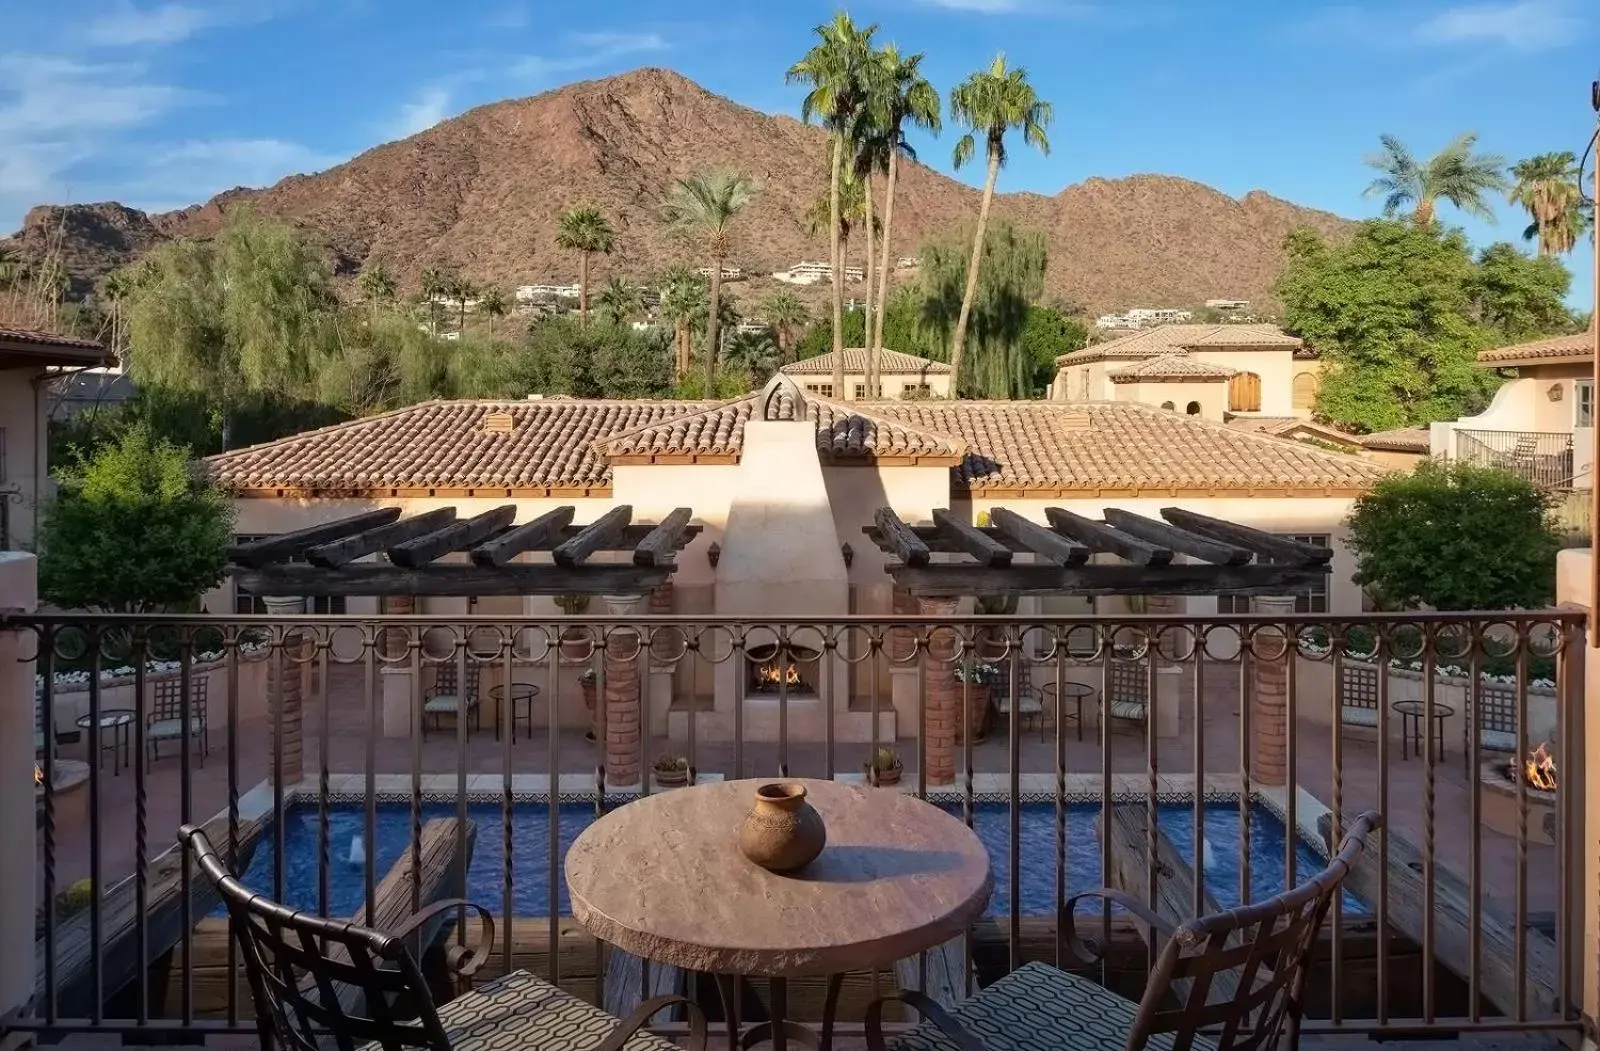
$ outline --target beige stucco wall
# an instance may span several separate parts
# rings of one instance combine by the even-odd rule
[[[1135,383],[1116,383],[1110,385],[1117,401],[1131,401],[1160,407],[1170,402],[1175,412],[1187,414],[1190,403],[1198,403],[1200,412],[1192,414],[1208,420],[1223,421],[1228,404],[1228,386],[1226,380],[1205,382],[1147,381]]]
[[[1198,360],[1243,372],[1254,372],[1261,379],[1261,402],[1259,411],[1261,415],[1285,417],[1293,415],[1292,383],[1296,368],[1292,350],[1237,350],[1201,349],[1190,353]]]
[[[1576,382],[1592,378],[1592,369],[1586,364],[1572,363],[1525,367],[1518,378],[1508,380],[1499,387],[1487,409],[1475,416],[1431,424],[1430,430],[1431,453],[1438,456],[1454,456],[1457,429],[1572,434],[1574,488],[1588,487],[1593,460],[1594,429],[1576,427]]]
[[[4,431],[0,464],[0,500],[6,500],[11,532],[10,543],[14,549],[31,550],[34,546],[39,503],[48,499],[52,491],[45,458],[47,421],[41,401],[42,395],[33,381],[44,374],[41,368],[25,367],[0,370],[0,427]],[[16,497],[7,496],[5,492],[16,493]]]
[[[948,373],[911,374],[897,373],[884,373],[880,378],[881,398],[887,400],[900,400],[905,397],[909,388],[913,393],[918,385],[925,384],[929,387],[929,396],[947,398],[950,393],[950,377]],[[833,380],[830,374],[796,374],[791,377],[804,389],[815,393],[821,385],[832,386]],[[846,372],[845,377],[844,401],[856,401],[855,389],[857,385],[866,386],[865,374]]]
[[[1363,454],[1367,458],[1384,467],[1399,471],[1410,471],[1421,461],[1427,458],[1427,453],[1404,452],[1377,450],[1368,450]]]

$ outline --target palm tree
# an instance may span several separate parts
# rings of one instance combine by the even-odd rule
[[[430,325],[430,334],[437,339],[438,333],[438,302],[440,298],[448,295],[451,278],[441,267],[433,266],[424,269],[421,274],[421,293],[428,306]]]
[[[1516,182],[1509,194],[1510,202],[1524,206],[1532,220],[1524,232],[1525,240],[1537,240],[1539,255],[1565,254],[1572,251],[1586,224],[1578,165],[1572,151],[1542,154],[1517,163],[1510,171]]]
[[[830,133],[831,264],[833,271],[832,308],[833,320],[832,349],[835,354],[834,381],[836,391],[843,388],[843,254],[839,238],[841,185],[849,140],[854,131],[857,114],[866,101],[866,74],[872,59],[871,39],[878,26],[858,28],[844,11],[836,14],[832,22],[813,29],[819,40],[805,56],[787,71],[786,80],[812,85],[802,103],[801,117],[808,124],[814,115]]]
[[[736,333],[728,342],[726,349],[726,367],[741,370],[746,374],[747,389],[754,389],[768,379],[777,368],[777,352],[772,341],[767,335],[757,332]]]
[[[108,273],[101,283],[100,292],[109,305],[109,317],[111,329],[111,348],[114,355],[121,356],[124,341],[123,307],[126,299],[136,286],[136,278],[131,269],[125,267]]]
[[[579,294],[580,323],[586,326],[588,318],[588,290],[591,255],[597,252],[609,255],[615,247],[615,232],[610,222],[598,209],[587,206],[579,206],[564,212],[558,219],[557,245],[561,248],[578,252],[580,259]]]
[[[9,288],[20,282],[26,273],[27,268],[21,256],[16,250],[9,247],[0,246],[0,291]]]
[[[380,305],[392,302],[397,292],[397,282],[394,274],[383,262],[378,262],[364,268],[358,278],[358,286],[364,299],[375,309]]]
[[[836,242],[841,260],[841,271],[848,261],[848,243],[851,236],[867,219],[868,206],[864,180],[857,177],[853,171],[847,170],[840,182],[837,211],[831,194],[819,195],[807,210],[806,221],[808,230],[813,236],[827,231],[836,214],[837,218],[837,237]]]
[[[695,316],[705,298],[704,280],[685,266],[672,266],[662,274],[658,283],[660,294],[659,312],[661,317],[672,324],[674,331],[674,385],[681,385],[688,372]]]
[[[715,170],[676,181],[664,209],[664,217],[670,231],[700,241],[709,257],[709,302],[706,363],[706,390],[714,390],[717,361],[721,277],[723,265],[728,255],[730,228],[754,193],[754,184],[748,177],[732,171]]]
[[[643,310],[643,298],[641,290],[626,279],[619,277],[612,277],[602,288],[597,296],[598,310],[610,324],[619,325],[630,319]]]
[[[1003,53],[998,55],[989,69],[975,73],[951,92],[950,109],[953,119],[970,129],[956,144],[953,157],[955,167],[960,168],[976,153],[976,135],[982,135],[986,141],[987,174],[966,275],[965,289],[952,340],[950,388],[953,396],[959,396],[960,371],[974,296],[976,292],[988,217],[998,173],[1006,161],[1005,134],[1013,128],[1021,131],[1025,143],[1048,155],[1049,145],[1046,130],[1053,117],[1053,106],[1038,97],[1023,68],[1008,68]]]
[[[455,300],[459,312],[458,333],[465,334],[465,323],[468,301],[476,298],[478,291],[476,284],[466,277],[457,275],[450,283],[447,294],[451,298]]]
[[[1381,151],[1366,158],[1366,164],[1381,173],[1364,191],[1364,196],[1384,196],[1384,215],[1391,217],[1407,206],[1413,206],[1412,217],[1417,226],[1428,226],[1435,220],[1437,201],[1445,199],[1467,214],[1493,223],[1495,216],[1485,200],[1486,193],[1505,193],[1511,186],[1504,173],[1505,161],[1500,155],[1474,153],[1477,133],[1469,132],[1459,136],[1424,164],[1419,164],[1404,144],[1392,135],[1380,135]]]
[[[494,335],[496,320],[505,317],[509,311],[509,304],[503,293],[497,287],[487,287],[481,294],[478,301],[478,308],[489,320],[489,332],[491,339]]]
[[[772,331],[778,349],[780,366],[792,363],[790,353],[797,335],[810,320],[809,313],[803,301],[792,290],[780,289],[767,298],[760,307],[760,313]]]
[[[941,100],[938,92],[921,73],[922,53],[902,57],[895,43],[889,43],[880,54],[878,75],[873,79],[869,105],[876,111],[876,121],[887,140],[888,154],[879,279],[876,298],[877,312],[869,333],[869,390],[876,391],[880,382],[884,319],[892,254],[892,221],[896,190],[898,160],[901,155],[914,159],[915,155],[904,132],[907,124],[938,134],[941,130]]]

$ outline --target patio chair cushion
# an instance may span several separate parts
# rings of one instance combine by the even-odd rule
[[[461,701],[456,695],[435,695],[426,699],[423,706],[424,712],[430,714],[451,714],[457,712]],[[476,706],[477,702],[476,698],[471,698],[466,702],[468,710]]]
[[[1018,700],[1018,714],[1026,716],[1040,714],[1044,708],[1039,698],[1028,694],[1022,694]],[[999,712],[1009,715],[1010,705],[1010,699],[1009,694],[995,696],[995,704]]]
[[[1127,700],[1111,700],[1109,710],[1111,717],[1119,719],[1141,721],[1146,718],[1147,705],[1143,702]]]
[[[1494,751],[1513,752],[1518,751],[1517,737],[1515,733],[1497,730],[1482,730],[1479,735],[1483,747]]]
[[[1084,978],[1035,962],[1023,966],[953,1009],[953,1016],[989,1051],[1113,1051],[1124,1047],[1139,1006]],[[961,1051],[958,1045],[926,1020],[889,1044],[896,1051]],[[1158,1051],[1170,1051],[1173,1043],[1172,1033],[1154,1035],[1147,1044]],[[1197,1037],[1194,1047],[1212,1049],[1215,1045]]]
[[[437,1009],[453,1051],[489,1051],[493,1049],[524,1049],[586,1051],[600,1044],[619,1022],[609,1014],[562,991],[526,971],[517,970],[485,983]],[[642,1030],[623,1045],[629,1051],[679,1051],[671,1042]],[[361,1051],[372,1051],[382,1046],[375,1042],[364,1046]]]
[[[180,717],[153,721],[148,727],[146,734],[147,739],[160,740],[182,737],[184,720]],[[199,736],[205,730],[205,718],[191,716],[189,722],[189,736]]]
[[[1377,728],[1379,713],[1375,708],[1348,705],[1342,705],[1340,715],[1340,721],[1345,725],[1369,728]]]

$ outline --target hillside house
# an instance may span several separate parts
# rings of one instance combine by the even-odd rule
[[[879,389],[869,394],[867,387],[868,352],[862,348],[845,349],[844,387],[842,401],[905,400],[950,397],[951,368],[948,364],[888,349],[883,350],[880,365]],[[823,398],[839,398],[840,392],[833,391],[834,355],[830,352],[784,366],[780,371],[793,377],[808,392]]]

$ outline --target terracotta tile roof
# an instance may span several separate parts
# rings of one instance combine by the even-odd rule
[[[43,331],[6,327],[0,327],[0,341],[34,345],[42,347],[61,347],[95,351],[104,351],[103,345],[97,342]]]
[[[1363,443],[1359,437],[1298,417],[1238,416],[1232,416],[1227,421],[1228,425],[1235,428],[1293,440],[1308,438],[1333,443],[1352,449],[1359,449]]]
[[[948,374],[951,370],[948,364],[884,348],[882,353],[881,370],[883,375],[924,374]],[[783,367],[781,371],[787,374],[800,375],[831,374],[833,370],[833,353],[831,352],[801,360]],[[867,366],[867,351],[863,348],[845,348],[845,374],[865,374]]]
[[[1287,335],[1275,326],[1266,324],[1175,324],[1158,326],[1071,352],[1056,358],[1056,365],[1067,365],[1119,358],[1144,358],[1183,352],[1189,349],[1299,349],[1304,345],[1299,338]]]
[[[1558,336],[1521,344],[1482,351],[1477,356],[1478,363],[1489,365],[1520,365],[1574,361],[1588,361],[1593,359],[1595,344],[1595,333],[1591,330],[1577,334]]]
[[[818,453],[833,459],[862,459],[883,457],[958,460],[967,450],[965,443],[948,435],[918,428],[879,412],[884,403],[874,403],[871,410],[811,396],[808,401],[817,430]],[[659,422],[601,440],[597,445],[600,454],[616,459],[625,458],[737,455],[742,446],[744,426],[754,412],[759,398],[751,396]]]
[[[1151,358],[1111,370],[1107,376],[1115,383],[1137,382],[1143,380],[1179,380],[1200,381],[1223,380],[1235,375],[1237,370],[1201,361],[1186,354],[1180,353]]]
[[[1363,489],[1385,473],[1382,468],[1362,458],[1257,434],[1136,403],[972,402],[909,402],[873,406],[876,413],[926,429],[963,438],[972,449],[957,472],[958,482],[974,489],[1194,489],[1217,490],[1285,489]]]
[[[1359,440],[1364,447],[1373,450],[1384,451],[1430,453],[1431,445],[1430,432],[1428,427],[1413,427],[1396,429],[1372,433],[1362,436]]]

